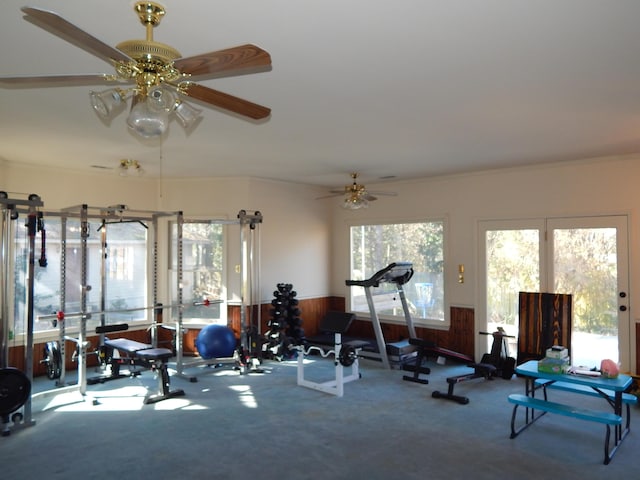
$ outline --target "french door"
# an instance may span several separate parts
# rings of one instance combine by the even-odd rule
[[[631,344],[628,292],[627,216],[599,216],[595,217],[555,218],[514,221],[480,221],[480,280],[479,284],[482,295],[480,318],[485,318],[490,332],[502,325],[509,333],[517,337],[518,317],[518,292],[522,290],[571,294],[573,309],[572,342],[572,364],[592,367],[599,366],[601,359],[608,358],[618,361],[625,372],[630,370]]]

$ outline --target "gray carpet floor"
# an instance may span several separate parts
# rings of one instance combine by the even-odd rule
[[[360,360],[362,378],[346,384],[343,398],[296,385],[297,361],[280,362],[264,361],[264,373],[240,374],[230,368],[194,368],[197,383],[173,375],[170,386],[183,389],[187,395],[145,406],[144,396],[158,387],[153,373],[147,370],[139,376],[88,386],[86,396],[53,388],[53,382],[39,377],[34,383],[35,394],[32,403],[34,426],[13,429],[9,436],[0,438],[0,477],[4,479],[98,479],[115,478],[148,479],[208,478],[213,479],[426,479],[567,479],[636,478],[640,468],[640,407],[632,408],[632,430],[609,465],[603,465],[604,425],[549,414],[515,439],[509,439],[511,406],[507,401],[508,393],[524,393],[524,382],[521,378],[470,381],[456,385],[456,392],[471,398],[467,405],[430,397],[433,390],[447,391],[446,377],[470,371],[465,366],[428,364],[432,369],[428,386],[404,381],[400,370],[385,370],[373,360]],[[332,360],[310,356],[304,376],[319,383],[335,377]],[[598,406],[599,399],[554,391],[555,399],[578,401],[585,406]]]

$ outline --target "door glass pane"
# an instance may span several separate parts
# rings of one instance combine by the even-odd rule
[[[554,246],[554,293],[572,293],[573,322],[572,339],[572,364],[591,367],[599,366],[601,360],[607,358],[619,362],[618,341],[617,285],[617,257],[616,228],[575,228],[553,230]]]
[[[495,331],[498,326],[503,327],[508,334],[517,337],[518,321],[518,292],[523,291],[540,291],[539,229],[522,229],[520,230],[487,230],[486,235],[486,253],[487,315],[487,325],[489,332]],[[510,349],[515,353],[515,348]]]

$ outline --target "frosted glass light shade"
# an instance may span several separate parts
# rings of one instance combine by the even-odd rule
[[[147,101],[149,109],[153,111],[168,111],[172,108],[176,100],[175,96],[172,92],[167,89],[160,86],[156,86],[149,90],[147,97]]]
[[[121,104],[123,100],[121,93],[116,89],[109,89],[102,92],[91,91],[89,95],[91,104],[95,112],[101,117],[106,118],[110,117],[115,108]]]
[[[186,103],[181,102],[177,100],[174,111],[176,115],[182,126],[186,129],[188,129],[194,125],[198,120],[202,111]]]
[[[127,125],[134,133],[144,138],[153,138],[161,136],[165,133],[168,127],[169,121],[168,113],[164,110],[155,110],[150,108],[147,101],[140,101],[131,110],[130,114],[127,119]]]
[[[342,206],[346,209],[357,210],[357,209],[368,208],[369,204],[368,200],[351,196],[345,199]]]

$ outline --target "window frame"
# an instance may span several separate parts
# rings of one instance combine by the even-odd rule
[[[228,318],[228,306],[227,293],[228,289],[227,250],[227,242],[229,220],[222,220],[209,217],[195,217],[182,218],[182,230],[181,234],[182,248],[182,288],[180,296],[184,305],[185,288],[184,284],[187,271],[184,258],[185,252],[184,225],[197,224],[219,226],[221,230],[220,234],[221,244],[218,248],[221,256],[220,275],[220,293],[219,298],[206,298],[216,302],[208,307],[199,307],[218,309],[219,314],[217,318],[213,317],[187,317],[183,309],[181,321],[183,325],[192,326],[205,326],[211,324],[215,324],[227,326]],[[173,303],[177,302],[178,293],[175,278],[177,267],[177,237],[174,233],[177,224],[176,220],[170,220],[168,230],[169,239],[168,246],[168,275],[167,282],[169,295]]]

